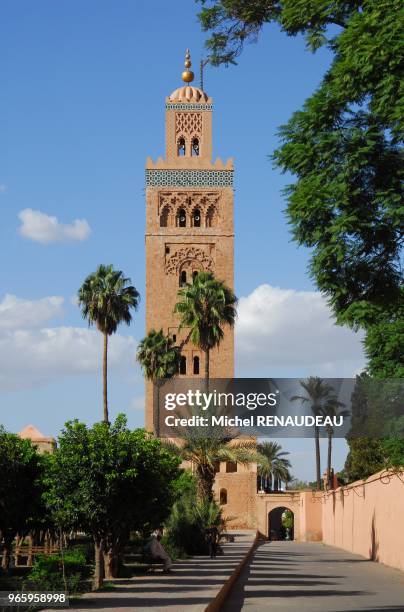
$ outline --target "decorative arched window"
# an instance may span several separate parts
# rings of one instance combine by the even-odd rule
[[[160,227],[166,227],[168,226],[169,210],[169,209],[166,205],[161,212],[160,219]]]
[[[185,285],[187,282],[187,275],[185,270],[184,270],[180,272],[179,282],[179,286],[181,287]]]
[[[191,148],[191,156],[199,156],[200,148],[199,143],[199,139],[195,137],[192,139]]]
[[[185,356],[181,356],[179,369],[179,373],[182,375],[186,375],[187,371],[187,367],[186,358]]]
[[[221,491],[220,492],[219,497],[220,505],[226,505],[227,503],[227,490],[223,488],[219,490]]]
[[[198,275],[198,271],[196,270],[194,272],[193,270],[192,276],[194,282],[195,280]]]
[[[193,212],[192,218],[193,226],[196,227],[200,227],[201,225],[201,214],[199,209],[195,209]]]
[[[212,204],[208,209],[206,216],[206,227],[216,227],[217,222],[217,218],[216,209]]]
[[[186,150],[186,146],[185,139],[184,137],[180,137],[177,142],[177,155],[180,156],[185,156]]]
[[[180,227],[186,227],[186,212],[185,210],[181,208],[178,212],[177,217],[177,226]]]
[[[200,361],[199,356],[194,356],[193,361],[193,374],[195,375],[199,375],[200,371]]]

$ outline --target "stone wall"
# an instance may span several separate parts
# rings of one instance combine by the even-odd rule
[[[385,472],[380,472],[372,476],[366,481],[358,481],[346,487],[340,488],[327,494],[324,499],[323,508],[323,539],[324,543],[335,546],[404,571],[404,471],[397,474]]]
[[[256,529],[257,520],[256,513],[256,494],[257,482],[256,465],[244,466],[237,463],[237,472],[231,473],[226,472],[226,462],[220,463],[220,471],[216,474],[214,486],[214,492],[215,498],[222,508],[223,515],[228,521],[227,529]],[[226,503],[221,503],[221,491],[226,491]]]

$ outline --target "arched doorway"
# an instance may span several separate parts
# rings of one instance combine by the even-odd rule
[[[294,540],[294,513],[288,508],[284,506],[276,507],[268,513],[268,536],[269,540]]]

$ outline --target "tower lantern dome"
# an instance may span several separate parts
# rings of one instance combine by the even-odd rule
[[[175,103],[175,102],[179,103],[183,102],[188,103],[195,103],[199,102],[204,103],[211,102],[209,96],[203,91],[199,88],[192,86],[187,85],[179,88],[173,91],[169,97],[169,101]]]
[[[191,58],[189,49],[186,50],[184,66],[185,68],[181,75],[185,85],[173,91],[168,98],[171,103],[206,103],[211,101],[208,95],[201,89],[190,84],[194,79],[194,73],[190,70],[191,66]]]

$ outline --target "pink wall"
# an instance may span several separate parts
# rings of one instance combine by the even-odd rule
[[[301,491],[300,494],[300,541],[322,541],[322,501],[323,495],[320,493],[316,493],[309,491]]]
[[[360,481],[326,494],[322,507],[323,539],[324,543],[333,545],[396,568],[404,570],[404,471],[398,474],[380,472],[372,476],[366,481]]]

